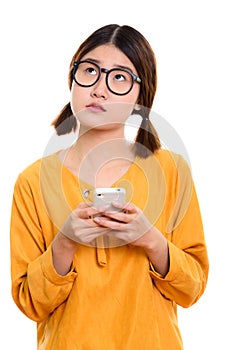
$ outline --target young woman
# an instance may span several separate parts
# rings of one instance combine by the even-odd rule
[[[124,350],[183,349],[182,339],[178,328],[176,306],[188,307],[196,302],[204,292],[208,274],[208,259],[199,206],[189,168],[182,156],[162,149],[156,132],[148,118],[156,90],[156,66],[154,54],[147,40],[136,30],[128,26],[108,25],[97,30],[82,43],[71,61],[69,76],[70,100],[53,123],[58,135],[69,133],[78,129],[77,141],[70,147],[36,161],[24,170],[16,181],[12,206],[11,234],[12,290],[13,299],[22,312],[37,323],[38,337],[38,349],[63,350],[82,350],[89,349]],[[114,199],[111,210],[107,205],[99,209],[92,205],[93,190],[97,188],[123,188],[126,193],[125,203]],[[132,113],[141,115],[142,121],[134,143],[125,140],[125,122]]]

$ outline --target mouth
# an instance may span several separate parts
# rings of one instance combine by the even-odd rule
[[[101,105],[97,103],[92,103],[86,106],[86,108],[87,108],[91,111],[96,113],[105,112],[106,112],[106,109]]]

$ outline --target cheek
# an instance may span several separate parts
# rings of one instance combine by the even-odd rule
[[[71,93],[70,98],[71,108],[74,114],[75,115],[85,108],[87,101],[87,96],[88,92],[87,90],[83,88],[78,86],[78,85],[73,83],[71,89]],[[85,104],[85,100],[86,102]]]
[[[71,108],[74,115],[75,114],[76,114],[78,108],[79,100],[77,92],[77,90],[74,86],[74,83],[71,88],[70,99]]]
[[[136,108],[140,98],[140,85],[135,83],[133,86],[133,87],[129,94],[125,96],[125,102],[131,104],[133,107],[134,110]]]

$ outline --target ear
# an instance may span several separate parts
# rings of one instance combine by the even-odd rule
[[[141,110],[141,106],[140,105],[136,103],[134,107],[134,110],[138,110],[137,111]]]

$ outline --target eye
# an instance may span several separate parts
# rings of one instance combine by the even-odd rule
[[[97,73],[96,69],[93,67],[87,67],[86,69],[86,73],[87,73],[91,75],[96,75]]]
[[[114,78],[115,80],[120,82],[121,81],[125,81],[126,80],[126,76],[123,74],[119,73],[115,75]]]

